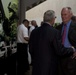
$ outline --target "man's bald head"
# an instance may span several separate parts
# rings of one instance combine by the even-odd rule
[[[72,11],[70,7],[64,7],[61,12],[61,15],[63,23],[68,23],[70,21],[73,14],[72,15]]]

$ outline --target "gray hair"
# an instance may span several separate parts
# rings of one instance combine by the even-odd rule
[[[49,10],[44,13],[44,17],[42,18],[44,18],[44,22],[48,22],[52,20],[55,16],[55,12],[53,10]]]

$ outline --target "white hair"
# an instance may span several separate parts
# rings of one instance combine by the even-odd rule
[[[45,12],[44,15],[43,20],[44,18],[44,22],[48,22],[52,20],[55,16],[55,12],[53,10],[49,10]]]

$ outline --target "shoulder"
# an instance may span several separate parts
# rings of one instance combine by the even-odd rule
[[[32,33],[36,33],[40,31],[40,27],[36,28],[35,27],[32,31]]]
[[[22,30],[28,30],[28,28],[24,26],[24,24],[21,25]]]
[[[76,23],[71,22],[71,23],[68,35],[69,40],[73,46],[75,46],[76,49]]]
[[[76,23],[72,22],[71,22],[69,31],[72,32],[76,34]],[[70,34],[71,34],[71,33],[70,32]]]
[[[59,35],[60,33],[60,31],[59,30],[54,28],[55,29],[53,29],[56,35]]]
[[[70,27],[74,28],[75,30],[76,28],[76,23],[72,22],[71,21]]]
[[[76,35],[76,23],[72,22],[71,22],[69,30],[69,32],[74,32]]]
[[[38,36],[40,32],[40,28],[39,27],[34,29],[33,29],[30,35],[30,39],[31,37],[33,40],[33,38]]]

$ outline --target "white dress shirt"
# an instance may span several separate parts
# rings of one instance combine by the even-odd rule
[[[28,31],[27,27],[24,26],[24,24],[22,24],[18,26],[17,31],[17,42],[20,43],[27,43],[29,42],[25,40],[24,37],[28,37]]]
[[[30,29],[29,30],[29,37],[33,29],[35,29],[35,27],[31,25]]]

